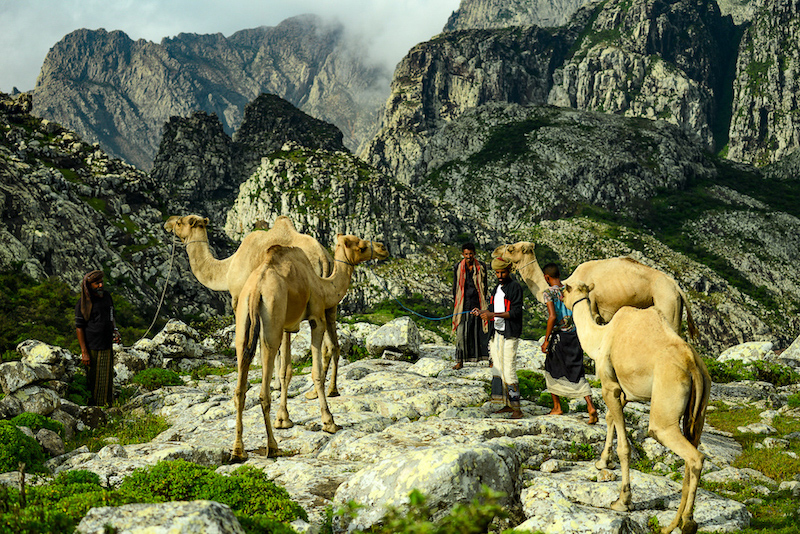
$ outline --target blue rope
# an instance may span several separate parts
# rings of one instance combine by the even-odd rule
[[[442,317],[432,317],[426,316],[415,311],[405,306],[398,298],[391,294],[388,288],[378,276],[373,273],[371,273],[379,282],[388,295],[393,299],[405,310],[419,317],[427,320],[436,321],[444,320],[449,319],[457,315],[468,314],[472,312],[468,311],[463,311],[458,314],[452,314]],[[348,262],[340,260],[335,260],[343,263],[347,263],[352,266],[356,267]]]

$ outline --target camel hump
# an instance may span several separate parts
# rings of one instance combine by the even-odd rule
[[[278,216],[273,224],[273,228],[288,231],[288,230],[296,232],[296,229],[293,223],[289,217],[284,215],[280,215],[282,216]]]

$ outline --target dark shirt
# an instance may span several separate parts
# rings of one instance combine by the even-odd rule
[[[92,294],[92,309],[88,321],[82,316],[80,308],[80,301],[76,304],[75,311],[75,322],[76,328],[84,330],[86,345],[89,350],[107,350],[113,348],[114,316],[113,302],[109,293],[105,291],[102,298]]]
[[[463,310],[465,311],[481,307],[479,291],[475,284],[474,275],[475,264],[472,271],[468,270],[466,272],[464,288]],[[478,260],[474,260],[476,264],[480,264],[482,268],[481,276],[485,292],[488,289],[486,265]],[[454,276],[453,289],[453,295],[454,301],[458,288],[458,269],[461,262],[457,262],[453,269]]]
[[[509,312],[510,316],[505,322],[505,330],[501,333],[504,337],[511,338],[518,338],[522,335],[523,303],[523,291],[521,286],[517,281],[512,278],[509,282],[502,286],[503,291],[505,295],[504,300],[504,310]],[[489,310],[494,310],[493,304],[495,296],[496,289],[500,284],[497,285],[491,299]],[[490,335],[494,335],[494,322],[490,320]]]

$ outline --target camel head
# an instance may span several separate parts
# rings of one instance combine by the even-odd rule
[[[167,232],[172,232],[185,243],[193,233],[202,232],[204,235],[210,219],[201,217],[197,215],[189,215],[184,217],[174,216],[170,217],[166,222],[164,227]]]
[[[343,261],[355,265],[372,259],[376,259],[380,260],[385,259],[389,256],[389,252],[382,243],[373,241],[367,241],[353,235],[349,235],[337,234],[336,250],[334,255],[338,260],[341,253],[344,257]]]
[[[595,285],[592,283],[587,286],[583,281],[576,281],[564,285],[564,303],[567,308],[571,310],[573,309],[574,304],[583,299],[589,297],[589,293],[594,289]]]
[[[507,244],[499,246],[492,251],[492,257],[501,257],[516,264],[522,261],[524,256],[530,254],[534,254],[534,243],[522,241],[512,244]]]

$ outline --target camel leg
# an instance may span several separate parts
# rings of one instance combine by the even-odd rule
[[[270,421],[271,393],[269,382],[273,374],[273,370],[275,358],[280,337],[276,338],[273,334],[271,341],[274,343],[269,346],[266,342],[262,342],[261,347],[262,358],[265,358],[262,368],[262,380],[260,396],[260,401],[267,435],[268,447],[268,457],[276,456],[279,450],[275,439]],[[262,340],[266,337],[262,331]]]
[[[604,382],[601,378],[602,386],[602,394],[608,410],[607,422],[614,427],[608,430],[607,436],[612,432],[616,432],[617,438],[617,452],[621,466],[622,480],[619,499],[610,505],[611,509],[618,511],[629,511],[631,500],[630,473],[629,471],[631,450],[627,438],[623,413],[622,390],[616,381],[607,380]]]
[[[688,441],[682,433],[679,425],[681,416],[691,391],[691,387],[687,385],[682,391],[673,385],[669,390],[670,395],[659,395],[655,390],[651,403],[651,409],[649,429],[649,435],[674,452],[685,461],[685,470],[682,490],[681,501],[676,514],[670,525],[662,530],[662,534],[667,534],[680,527],[683,534],[693,534],[697,531],[698,525],[693,519],[693,508],[703,463],[704,457],[692,443]]]
[[[279,361],[279,379],[281,384],[280,393],[280,402],[275,421],[275,428],[286,429],[290,428],[294,425],[289,416],[288,409],[288,389],[292,374],[291,355],[290,345],[291,343],[291,334],[284,333],[282,339]]]
[[[330,433],[335,433],[340,427],[336,425],[328,406],[325,394],[324,385],[325,377],[323,373],[323,367],[321,349],[325,328],[324,319],[320,320],[308,319],[311,326],[312,375],[312,379],[315,387],[320,405],[322,424],[323,430]]]
[[[594,464],[597,469],[613,468],[614,466],[613,462],[609,459],[613,445],[614,435],[615,435],[614,430],[613,417],[611,411],[607,411],[606,416],[607,431],[605,443],[599,460]]]
[[[336,327],[336,317],[337,309],[335,307],[326,311],[326,335],[324,339],[324,373],[327,377],[328,368],[332,362],[331,373],[327,397],[340,396],[337,385],[337,378],[340,353],[340,347]]]
[[[234,463],[244,462],[247,458],[247,454],[244,449],[242,436],[243,434],[243,428],[242,415],[245,402],[245,395],[249,386],[248,381],[248,374],[252,357],[252,353],[248,352],[244,346],[245,342],[245,338],[244,331],[240,332],[244,328],[238,328],[236,334],[236,350],[238,358],[238,365],[237,382],[234,394],[234,401],[236,412],[236,429],[235,438],[231,454],[230,461]]]

